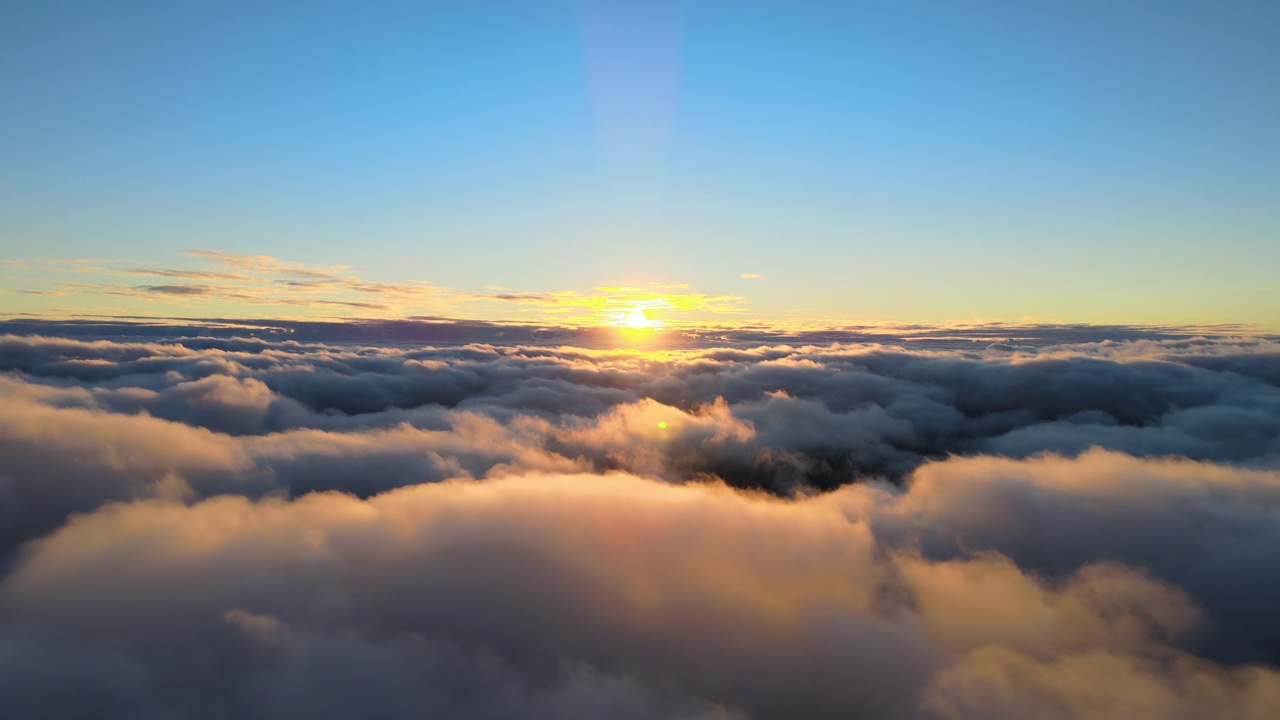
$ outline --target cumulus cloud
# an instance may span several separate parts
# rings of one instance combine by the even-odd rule
[[[1280,394],[1268,339],[1130,338],[1126,340],[932,344],[724,345],[644,352],[560,345],[359,343],[238,336],[228,333],[106,339],[0,336],[0,695],[24,717],[158,717],[759,718],[1271,717],[1280,711],[1280,581]]]
[[[587,667],[593,678],[649,698],[675,697],[690,713],[732,712],[748,717],[982,716],[1044,700],[1072,675],[1105,674],[1121,709],[1131,693],[1159,689],[1155,704],[1215,707],[1226,696],[1244,712],[1272,711],[1280,675],[1261,665],[1225,668],[1188,651],[1207,618],[1192,596],[1131,566],[1090,561],[1057,582],[1041,579],[991,549],[937,561],[873,530],[880,515],[918,501],[915,488],[901,495],[859,486],[803,500],[784,501],[705,484],[677,486],[627,475],[520,475],[483,483],[452,482],[404,488],[363,500],[337,493],[258,501],[228,495],[187,506],[159,500],[109,506],[75,519],[31,548],[0,590],[7,642],[93,665],[89,680],[128,666],[144,687],[174,687],[198,708],[225,711],[218,698],[245,698],[262,688],[287,697],[325,696],[328,673],[342,668],[347,690],[362,698],[405,680],[382,675],[392,665],[450,697],[457,683],[495,682],[537,695],[565,693],[562,666]],[[418,693],[407,693],[390,716],[413,715]],[[498,659],[495,679],[474,664],[487,652]],[[1060,717],[1090,717],[1087,702]],[[439,661],[446,650],[464,661]],[[458,676],[438,676],[444,663]],[[1015,677],[1035,677],[1031,690]]]

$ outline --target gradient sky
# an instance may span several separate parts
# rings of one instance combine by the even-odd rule
[[[601,286],[685,285],[691,317],[846,323],[971,320],[1280,324],[1280,2],[550,2],[8,2],[0,8],[0,254],[0,309],[8,313],[125,312],[246,315],[355,312],[508,317],[556,306],[538,298],[579,297],[561,317],[576,318],[598,306]],[[245,255],[279,258],[299,268],[342,265],[347,306],[259,305],[250,292],[191,305],[199,292],[170,292],[193,278],[155,271],[224,273],[247,269]],[[404,290],[405,303],[359,308],[360,299],[387,293]],[[152,288],[111,295],[104,287]]]

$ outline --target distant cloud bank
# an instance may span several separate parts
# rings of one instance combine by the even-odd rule
[[[430,320],[400,323],[211,323],[189,326],[9,321],[0,329],[0,541],[0,696],[15,717],[188,718],[920,718],[1272,718],[1280,708],[1280,344],[1274,339],[1093,327],[850,329],[778,336],[768,329],[668,336],[674,349],[613,349],[602,331]]]

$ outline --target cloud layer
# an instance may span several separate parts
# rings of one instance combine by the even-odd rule
[[[0,696],[23,717],[67,717],[852,718],[1265,718],[1280,712],[1280,579],[1280,390],[1276,346],[1265,340],[1134,338],[1122,342],[979,343],[976,350],[875,345],[725,347],[647,352],[525,345],[360,345],[231,337],[119,340],[0,336],[0,493]]]

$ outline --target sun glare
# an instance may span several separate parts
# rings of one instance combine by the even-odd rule
[[[637,307],[630,312],[626,317],[626,327],[633,329],[651,329],[655,327],[655,322],[649,318],[642,308]]]

